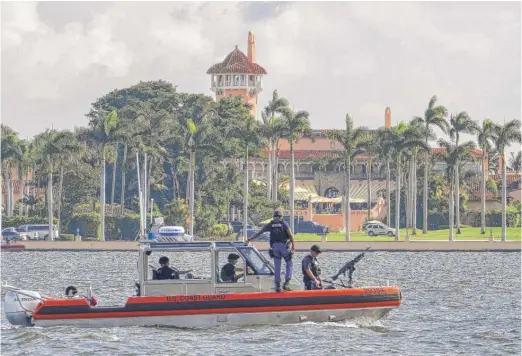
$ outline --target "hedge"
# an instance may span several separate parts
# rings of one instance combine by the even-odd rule
[[[440,225],[439,228],[441,230],[449,229],[449,225]],[[473,226],[469,225],[465,225],[461,224],[460,227],[461,228],[470,228]],[[454,227],[455,229],[456,227],[456,223]]]
[[[118,240],[123,239],[130,240],[134,240],[138,233],[140,224],[140,219],[138,214],[128,214],[122,217],[118,216],[105,216],[105,240]],[[73,215],[68,225],[67,233],[76,235],[76,229],[80,228],[80,235],[83,237],[92,237],[96,239],[100,239],[101,231],[100,218],[99,213],[94,213],[77,214]]]
[[[44,217],[34,216],[25,217],[27,216],[11,216],[13,217],[2,216],[2,228],[13,227],[18,227],[22,225],[35,224],[48,224],[48,218]],[[55,217],[53,220],[54,224],[58,224],[58,221]]]

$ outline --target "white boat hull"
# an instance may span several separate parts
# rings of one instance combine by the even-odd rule
[[[224,325],[231,326],[271,325],[301,323],[302,322],[336,322],[363,317],[377,320],[387,315],[394,307],[379,307],[375,308],[334,309],[328,310],[276,312],[250,313],[198,315],[176,315],[140,317],[101,318],[79,319],[69,319],[35,320],[34,324],[41,327],[58,326],[93,327],[97,328],[112,327],[145,326],[159,326],[183,328],[206,328]]]

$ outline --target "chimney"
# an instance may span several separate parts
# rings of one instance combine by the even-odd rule
[[[385,128],[391,128],[391,111],[389,107],[386,107],[385,112]]]
[[[248,38],[248,58],[251,63],[255,63],[256,59],[255,52],[255,38],[253,32],[249,31]]]

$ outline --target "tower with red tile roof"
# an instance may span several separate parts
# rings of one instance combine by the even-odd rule
[[[252,115],[256,118],[258,96],[262,91],[262,77],[268,73],[263,67],[256,63],[255,35],[249,31],[248,38],[248,56],[243,53],[237,46],[231,53],[227,55],[223,62],[215,64],[206,71],[211,76],[211,91],[215,93],[216,100],[226,97],[233,96],[238,96],[242,97],[245,103],[250,105]]]

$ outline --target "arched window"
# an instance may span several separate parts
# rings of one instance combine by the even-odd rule
[[[340,193],[338,189],[333,187],[329,188],[325,191],[325,197],[330,198],[335,198],[339,197]]]

